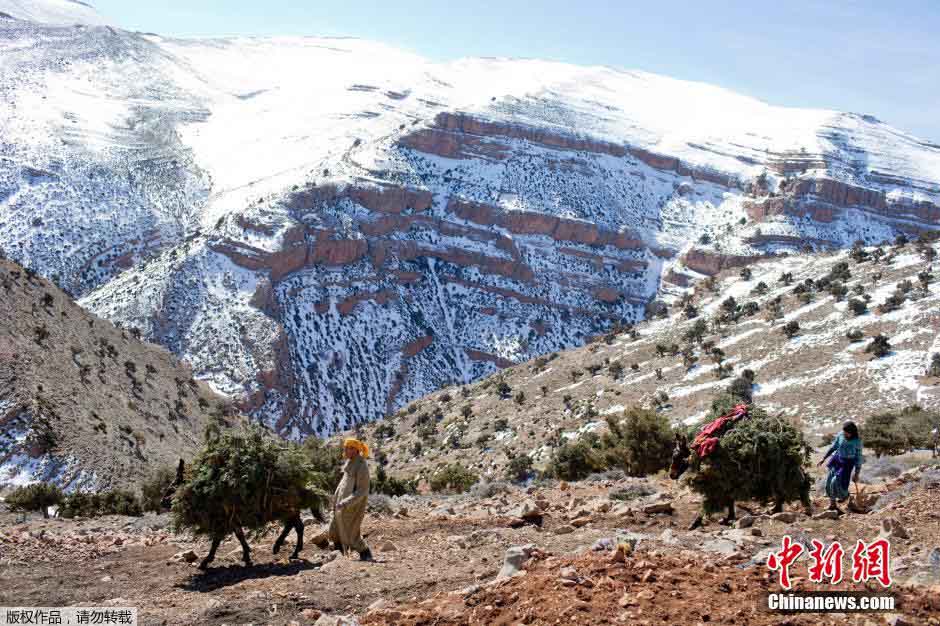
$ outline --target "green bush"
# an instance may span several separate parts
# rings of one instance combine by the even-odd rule
[[[302,448],[303,453],[313,473],[318,476],[324,481],[322,486],[332,494],[338,485],[341,478],[341,472],[344,462],[342,444],[338,441],[332,444],[328,441],[315,437],[308,437],[304,442]]]
[[[546,474],[551,477],[568,481],[580,480],[593,473],[606,469],[606,464],[603,456],[597,449],[598,437],[592,433],[588,434],[573,442],[566,442],[554,451],[546,469]]]
[[[432,475],[429,481],[430,488],[435,492],[451,492],[462,493],[468,491],[472,485],[476,483],[479,479],[478,475],[458,462],[440,466]]]
[[[891,346],[887,337],[881,334],[874,336],[869,345],[865,347],[865,352],[873,354],[875,358],[881,358],[888,355],[891,350]]]
[[[533,463],[530,456],[524,454],[515,456],[509,461],[506,470],[506,479],[512,482],[523,482],[531,476]]]
[[[76,492],[65,497],[60,508],[60,515],[65,518],[80,517],[95,517],[105,515],[139,516],[143,514],[143,506],[136,494],[128,490],[117,489],[108,491],[94,493]]]
[[[871,450],[877,457],[902,454],[907,451],[909,443],[908,437],[902,430],[895,413],[887,412],[874,415],[865,420],[861,433],[863,445]]]
[[[370,485],[370,492],[392,496],[399,496],[417,493],[417,481],[413,479],[402,479],[387,475],[384,468],[379,466],[376,472],[375,478]]]
[[[63,498],[62,492],[57,486],[46,483],[34,483],[14,489],[10,495],[6,497],[6,503],[13,511],[37,511],[42,513],[44,518],[48,518],[48,507],[60,504]]]
[[[155,471],[148,479],[141,483],[140,487],[141,491],[141,504],[144,511],[151,511],[159,513],[161,510],[161,501],[164,494],[175,479],[175,469],[168,467],[163,467]]]
[[[608,431],[601,440],[601,448],[605,462],[605,468],[618,467],[633,476],[644,476],[665,468],[669,464],[674,441],[674,434],[666,417],[654,411],[636,408],[632,408],[624,412],[622,419],[607,418]]]

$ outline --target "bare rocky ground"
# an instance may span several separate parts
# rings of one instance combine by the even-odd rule
[[[700,624],[798,624],[841,623],[940,624],[940,465],[925,465],[922,454],[905,462],[914,466],[886,482],[865,485],[866,494],[879,496],[871,513],[847,515],[839,520],[811,518],[791,507],[792,521],[773,519],[747,503],[754,514],[751,527],[728,528],[711,521],[703,530],[685,531],[699,508],[699,499],[682,485],[660,477],[634,480],[605,474],[576,484],[548,483],[461,496],[419,496],[376,501],[381,507],[366,517],[365,530],[378,562],[365,564],[318,548],[310,541],[316,530],[308,526],[306,547],[299,560],[287,560],[290,546],[275,558],[269,553],[276,527],[252,543],[255,566],[243,568],[235,539],[224,542],[214,566],[204,574],[183,558],[188,550],[202,557],[208,543],[170,532],[168,515],[74,520],[31,518],[22,523],[14,513],[0,513],[0,605],[98,605],[137,606],[144,624],[331,624],[338,615],[350,615],[363,624]],[[762,610],[763,594],[777,587],[776,576],[763,565],[770,550],[778,550],[784,533],[801,539],[840,540],[846,548],[846,569],[851,570],[850,552],[857,539],[876,539],[888,519],[892,529],[892,570],[902,605],[897,614],[783,616]],[[528,545],[528,560],[520,558],[520,573],[497,581],[508,548]],[[603,540],[621,536],[637,540],[635,551],[618,562]],[[793,570],[798,588],[807,589],[805,557]],[[518,516],[534,509],[542,515],[542,526],[520,523]],[[610,495],[625,491],[638,496],[625,500],[613,500]]]

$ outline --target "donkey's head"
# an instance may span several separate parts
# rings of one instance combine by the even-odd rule
[[[178,488],[184,481],[184,473],[185,467],[184,460],[181,458],[177,467],[176,475],[175,479],[165,491],[161,500],[161,510],[169,510],[172,506],[172,500]]]
[[[681,476],[689,467],[689,460],[691,453],[686,435],[677,432],[675,436],[675,444],[672,456],[669,475],[671,479],[678,480]]]

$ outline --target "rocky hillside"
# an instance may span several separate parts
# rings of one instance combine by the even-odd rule
[[[68,489],[95,489],[135,485],[156,467],[172,465],[181,455],[190,455],[201,442],[206,425],[220,418],[229,402],[192,378],[192,371],[164,348],[138,340],[134,334],[82,309],[52,283],[7,260],[0,260],[0,395],[0,489],[41,480],[55,482]]]
[[[719,88],[642,73],[528,60],[473,59],[440,64],[375,43],[350,39],[297,38],[182,40],[97,26],[58,26],[6,11],[0,31],[0,245],[10,257],[57,281],[91,310],[135,329],[192,363],[195,374],[288,437],[322,434],[380,417],[441,386],[467,383],[507,366],[584,343],[590,335],[643,318],[646,305],[661,289],[786,250],[837,248],[935,228],[940,220],[940,147],[898,131],[870,116],[775,107]]]
[[[453,386],[412,403],[389,420],[366,428],[363,433],[387,459],[390,472],[408,475],[425,474],[444,462],[461,461],[480,474],[500,479],[510,456],[528,454],[536,467],[544,467],[554,448],[589,431],[606,428],[605,419],[635,405],[660,411],[674,423],[694,424],[704,418],[715,395],[751,371],[753,400],[771,412],[780,412],[799,424],[810,436],[834,432],[845,419],[864,420],[874,413],[916,405],[935,410],[940,407],[940,286],[931,265],[939,246],[935,243],[863,248],[822,255],[798,255],[763,261],[745,271],[727,270],[689,290],[673,290],[663,298],[671,304],[666,312],[629,330],[601,336],[584,348],[554,353],[508,369],[472,385]],[[888,339],[883,352],[874,351],[874,338],[880,334]]]

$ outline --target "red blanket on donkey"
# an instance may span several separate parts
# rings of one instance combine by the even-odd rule
[[[747,406],[743,404],[739,404],[734,407],[727,413],[719,417],[702,428],[696,437],[692,444],[692,448],[700,458],[704,458],[714,451],[718,444],[719,438],[722,430],[726,424],[734,422],[747,415]]]

